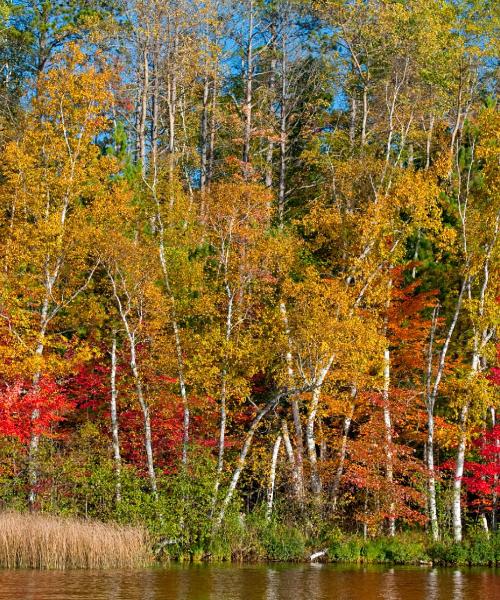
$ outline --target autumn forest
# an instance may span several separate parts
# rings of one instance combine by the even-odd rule
[[[497,104],[500,12],[489,0],[0,0],[0,511],[30,512],[142,526],[150,533],[157,557],[294,559],[340,551],[342,539],[419,539],[426,545],[461,545],[471,536],[496,537],[500,489],[500,383],[498,327],[500,316],[500,117]]]

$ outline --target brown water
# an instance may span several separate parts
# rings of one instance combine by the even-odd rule
[[[203,565],[190,567],[174,566],[167,568],[125,572],[69,571],[65,572],[15,571],[0,570],[0,600],[248,600],[422,600],[500,600],[500,573],[492,569],[458,569],[359,567],[318,565],[224,566]]]

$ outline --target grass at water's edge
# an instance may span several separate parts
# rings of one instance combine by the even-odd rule
[[[143,566],[152,563],[152,557],[148,535],[142,528],[53,516],[49,515],[9,512],[1,512],[0,517],[0,567],[11,568],[66,569],[72,568],[93,569],[128,568]]]
[[[446,540],[432,543],[423,533],[405,533],[392,538],[385,537],[368,539],[335,531],[325,540],[308,540],[299,529],[273,523],[262,524],[258,527],[249,526],[240,530],[238,536],[232,536],[229,531],[221,531],[206,548],[182,548],[169,541],[151,537],[144,528],[38,514],[3,512],[0,516],[0,568],[67,569],[71,568],[92,569],[138,568],[171,561],[192,562],[310,562],[312,554],[318,552],[317,560],[329,563],[461,566],[500,566],[500,533],[488,535],[482,531],[473,531],[463,543],[457,544]]]

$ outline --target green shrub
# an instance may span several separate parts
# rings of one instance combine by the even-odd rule
[[[468,560],[470,565],[489,565],[495,563],[495,540],[488,537],[484,530],[474,530],[469,532],[467,541],[468,551]]]
[[[382,563],[387,562],[386,549],[386,540],[383,538],[379,538],[377,539],[369,540],[364,542],[361,553],[365,562],[372,563]]]
[[[468,564],[468,550],[466,546],[462,544],[458,544],[448,541],[444,541],[442,542],[434,542],[429,548],[428,553],[433,562],[440,565],[464,565]]]
[[[266,554],[266,558],[270,560],[286,562],[299,560],[304,558],[305,554],[305,541],[302,534],[297,528],[280,524],[270,524],[268,528],[264,530],[262,538],[262,544]]]
[[[397,537],[392,539],[387,540],[385,548],[385,559],[396,564],[417,564],[421,561],[429,561],[423,541],[406,537]]]
[[[330,544],[328,552],[328,556],[332,561],[347,562],[359,562],[361,558],[362,548],[362,541],[354,537],[347,539],[335,539]]]

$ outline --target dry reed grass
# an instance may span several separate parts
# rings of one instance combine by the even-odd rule
[[[130,568],[147,565],[151,560],[146,532],[141,528],[67,518],[63,518],[40,514],[32,514],[12,512],[0,512],[0,567],[11,568],[68,569],[72,568],[91,569]]]

